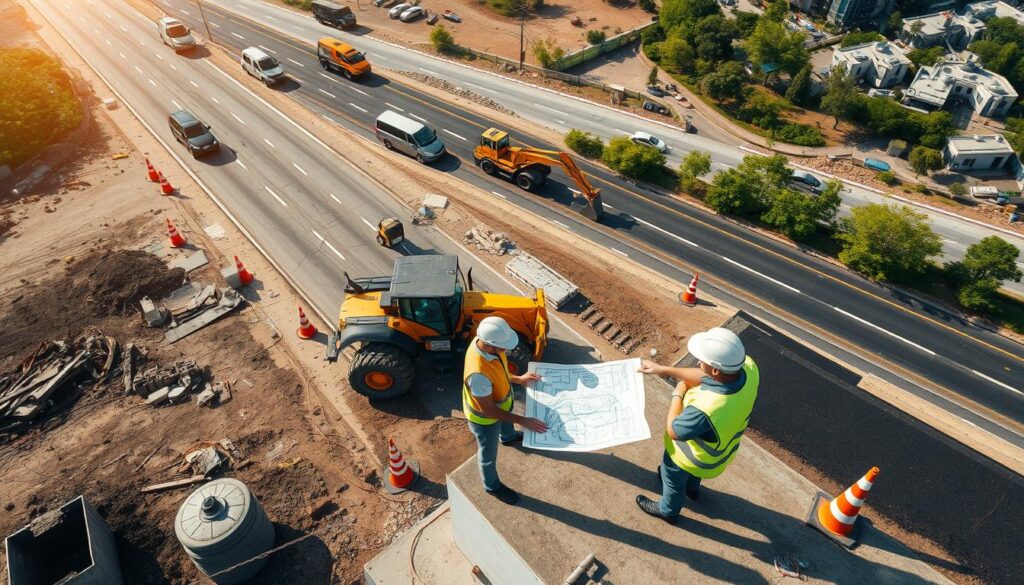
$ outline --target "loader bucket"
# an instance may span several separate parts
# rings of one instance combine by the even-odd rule
[[[574,198],[570,205],[571,209],[578,212],[592,221],[598,221],[603,214],[603,209],[602,198],[600,192],[592,199],[588,199],[581,194],[574,193]]]

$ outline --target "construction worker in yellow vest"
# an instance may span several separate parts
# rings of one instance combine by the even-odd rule
[[[676,368],[659,365],[644,359],[639,372],[672,377],[679,381],[671,396],[664,437],[665,451],[658,472],[662,485],[662,496],[659,502],[642,495],[636,496],[636,502],[642,511],[674,525],[683,506],[683,492],[691,501],[699,498],[701,481],[719,476],[735,457],[757,396],[759,381],[758,367],[745,353],[745,348],[737,335],[728,329],[718,327],[692,336],[687,345],[688,352],[699,361],[698,368]]]
[[[512,413],[514,401],[512,384],[522,385],[542,378],[535,373],[513,375],[509,373],[506,351],[515,348],[519,341],[518,334],[500,317],[493,316],[483,319],[478,325],[476,335],[468,348],[464,367],[463,410],[478,445],[478,465],[485,490],[506,504],[513,505],[518,501],[518,494],[500,482],[497,472],[496,462],[499,444],[509,445],[522,441],[523,433],[515,430],[514,424],[538,433],[546,432],[547,428],[542,421]]]

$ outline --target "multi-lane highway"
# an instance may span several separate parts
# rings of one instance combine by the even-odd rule
[[[1020,345],[937,310],[920,306],[837,267],[672,199],[634,188],[601,168],[584,163],[584,169],[603,190],[607,214],[598,225],[573,215],[565,206],[568,190],[563,183],[551,182],[539,198],[483,174],[472,165],[471,150],[481,130],[496,124],[486,118],[388,79],[386,73],[353,83],[319,70],[313,47],[315,39],[326,34],[343,37],[364,48],[370,39],[347,36],[293,14],[253,3],[270,14],[240,16],[217,3],[203,2],[215,41],[236,53],[246,46],[262,46],[280,60],[296,83],[287,93],[321,115],[367,138],[366,148],[375,148],[369,128],[375,115],[390,108],[427,121],[440,132],[453,156],[437,164],[437,172],[452,173],[619,253],[682,281],[696,267],[725,300],[751,311],[800,338],[921,395],[956,414],[1018,444],[1023,444],[1024,398],[1019,388],[1024,370]],[[372,244],[370,222],[396,210],[384,192],[367,177],[339,169],[335,156],[300,126],[269,107],[202,56],[180,57],[161,46],[153,24],[117,0],[91,0],[94,10],[73,12],[64,0],[33,0],[97,70],[138,110],[145,121],[167,140],[166,114],[181,105],[210,123],[228,150],[217,158],[188,164],[265,249],[327,315],[336,310],[342,269],[358,274],[377,272],[391,260],[388,253]],[[402,50],[391,47],[393,54],[371,50],[370,59],[378,69],[416,70],[412,63],[401,62]],[[169,1],[159,5],[197,30],[203,30],[193,3]],[[442,251],[450,248],[450,243],[428,233],[414,236]],[[526,129],[511,128],[514,135],[535,146],[552,147],[526,134]],[[302,27],[287,34],[273,28],[295,19]],[[479,78],[465,86],[483,88],[488,81]],[[247,7],[251,0],[239,0],[228,7]],[[431,66],[462,68],[439,60]]]

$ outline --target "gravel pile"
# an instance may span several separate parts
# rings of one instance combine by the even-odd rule
[[[403,75],[460,97],[467,99],[483,106],[512,116],[516,116],[515,112],[505,106],[494,100],[465,89],[460,88],[446,80],[437,78],[432,76],[417,72],[403,71],[398,71]]]

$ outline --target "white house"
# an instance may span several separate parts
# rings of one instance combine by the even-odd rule
[[[977,63],[973,54],[969,54],[968,61],[944,62],[934,66],[922,66],[904,94],[904,101],[907,105],[935,109],[941,108],[952,100],[969,103],[973,110],[979,115],[992,118],[1005,115],[1019,96],[1005,77],[986,70]]]
[[[834,49],[831,67],[842,65],[859,81],[863,81],[877,88],[889,87],[900,82],[909,68],[911,62],[900,49],[885,41],[881,41]]]
[[[997,0],[986,0],[986,1],[974,3],[967,5],[965,9],[965,15],[973,16],[978,19],[984,21],[995,17],[1008,18],[1012,18],[1020,24],[1024,25],[1024,12],[1013,6],[1003,1]]]
[[[993,171],[1009,169],[1009,162],[1016,156],[1013,150],[1002,135],[972,136],[955,136],[948,138],[947,143],[943,151],[943,159],[948,169],[962,172]]]
[[[982,19],[972,15],[959,15],[948,9],[947,11],[903,19],[903,24],[900,38],[916,49],[922,49],[937,45],[945,45],[958,50],[965,48],[969,43],[980,37],[986,27]]]

